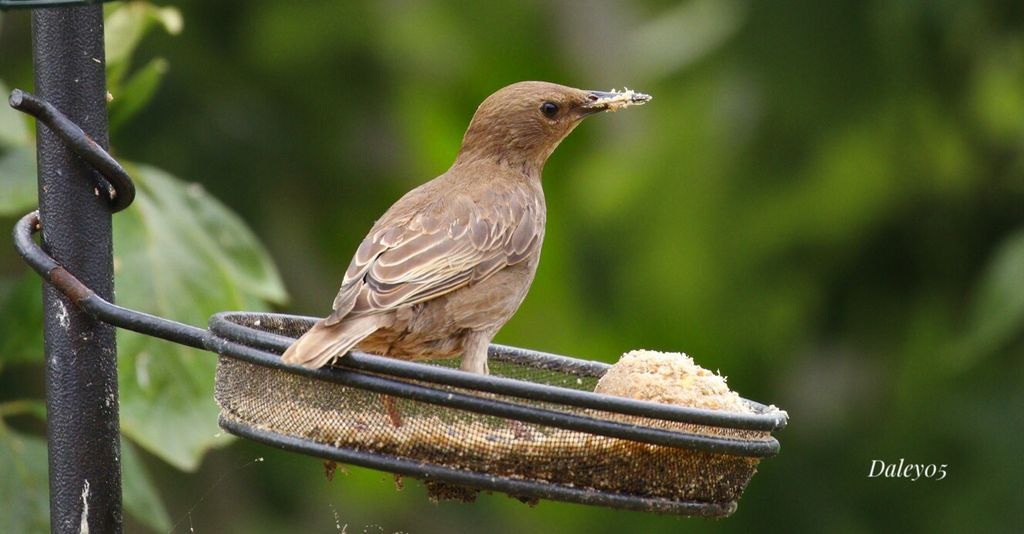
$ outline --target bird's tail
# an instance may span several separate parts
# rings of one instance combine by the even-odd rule
[[[323,320],[319,321],[308,331],[294,342],[282,355],[282,360],[289,364],[297,364],[314,369],[322,367],[334,359],[347,353],[358,343],[381,327],[382,323],[380,315],[371,315],[343,321],[328,325]]]

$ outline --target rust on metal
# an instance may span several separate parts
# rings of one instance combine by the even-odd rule
[[[57,266],[48,273],[49,281],[71,299],[74,304],[78,305],[84,299],[93,295],[93,291],[86,286],[73,275],[61,266]]]

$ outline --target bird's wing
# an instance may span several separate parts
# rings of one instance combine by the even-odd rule
[[[430,203],[414,213],[390,220],[385,216],[362,242],[348,268],[341,288],[334,302],[332,314],[325,320],[328,325],[339,322],[344,318],[378,313],[432,299],[487,278],[507,266],[523,262],[541,246],[544,230],[544,200],[512,193],[488,191],[477,199],[462,193]]]

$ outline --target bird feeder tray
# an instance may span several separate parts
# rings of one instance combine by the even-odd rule
[[[718,517],[730,515],[761,459],[777,453],[779,445],[770,432],[786,425],[785,413],[747,400],[754,413],[744,414],[666,405],[592,393],[597,381],[610,365],[492,344],[489,353],[490,377],[461,372],[455,360],[416,364],[357,352],[341,358],[335,367],[316,371],[315,379],[280,363],[278,355],[315,322],[313,318],[272,314],[226,313],[212,317],[209,330],[229,344],[251,346],[248,357],[222,356],[218,365],[215,397],[221,409],[220,425],[231,433],[321,458],[385,470],[425,481],[432,497],[471,500],[479,490],[503,492],[529,502],[542,498],[654,512]]]

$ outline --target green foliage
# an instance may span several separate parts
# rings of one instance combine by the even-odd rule
[[[36,162],[34,153],[29,147],[19,146],[7,150],[0,155],[0,190],[3,194],[0,198],[0,215],[11,215],[24,212],[28,208],[35,204],[37,191],[34,179]]]
[[[47,468],[47,450],[46,443],[43,439],[18,433],[9,428],[0,419],[0,499],[6,511],[4,515],[5,528],[13,532],[31,533],[48,531],[49,523],[49,507]]]
[[[22,115],[6,106],[0,107],[0,216],[9,216],[21,213],[30,208],[36,202],[35,161],[34,153],[28,145],[31,139],[28,126]],[[10,90],[0,80],[0,95],[6,96],[10,94]]]
[[[108,110],[110,131],[115,132],[151,99],[168,69],[168,62],[162,58],[153,58],[143,67],[131,73],[133,53],[143,38],[155,27],[160,27],[171,35],[181,34],[183,22],[180,12],[174,7],[158,7],[147,2],[136,1],[107,5],[105,17],[105,57],[107,65],[107,87],[112,99]]]
[[[25,118],[19,113],[5,106],[0,109],[0,147],[8,148],[14,146],[18,146],[27,143],[30,135],[28,126]],[[10,89],[0,81],[0,92],[6,98],[10,93]]]
[[[969,311],[964,339],[953,356],[958,371],[966,364],[975,364],[1020,341],[1024,319],[1024,291],[1020,288],[1024,280],[1024,230],[1012,235],[997,249],[974,292],[976,297]]]
[[[20,533],[45,532],[49,530],[48,457],[46,440],[16,431],[4,424],[3,417],[15,415],[33,415],[41,419],[45,418],[45,409],[42,403],[24,400],[0,403],[0,489],[0,500],[11,515],[5,514],[5,529]],[[135,449],[129,442],[122,440],[121,447],[124,505],[127,511],[142,523],[157,531],[167,531],[170,527],[170,522],[165,508],[159,497],[153,481],[143,466]]]
[[[123,86],[122,90],[118,93],[118,97],[111,101],[109,112],[109,124],[111,131],[116,131],[135,114],[142,109],[145,105],[154,95],[168,69],[168,62],[162,58],[154,58],[131,77]]]
[[[42,299],[40,295],[40,280],[34,272],[24,272],[19,275],[8,277],[0,277],[0,356],[0,373],[5,366],[26,363],[39,363],[42,358]]]
[[[134,445],[128,440],[121,441],[122,482],[123,505],[136,519],[158,532],[168,532],[171,528],[170,518],[151,478],[144,467],[141,459]]]
[[[134,164],[128,168],[138,187],[135,204],[116,217],[114,230],[115,270],[119,304],[191,324],[203,325],[211,314],[228,309],[262,309],[264,300],[283,302],[284,290],[272,263],[253,235],[241,221],[196,184],[186,184],[155,168]],[[122,431],[145,448],[181,469],[194,470],[207,448],[227,441],[227,437],[217,428],[217,409],[211,398],[216,358],[208,353],[123,330],[119,332],[119,378]]]

